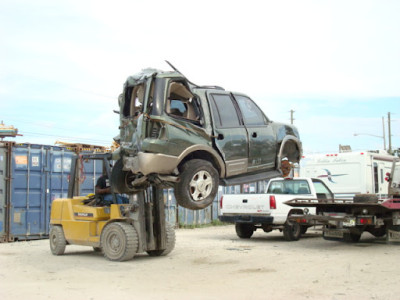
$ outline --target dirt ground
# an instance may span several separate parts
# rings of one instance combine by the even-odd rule
[[[258,230],[251,239],[245,240],[237,238],[233,225],[223,226],[193,229],[176,229],[177,240],[175,249],[168,256],[151,257],[146,254],[140,254],[130,261],[121,263],[108,261],[88,247],[68,246],[64,256],[54,256],[50,253],[48,240],[0,244],[0,299],[187,299],[400,299],[400,273],[399,269],[400,245],[388,245],[383,238],[377,239],[366,233],[358,244],[350,244],[322,239],[320,232],[311,229],[299,242],[285,242],[280,232],[264,233]]]

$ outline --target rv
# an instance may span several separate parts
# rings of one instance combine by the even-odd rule
[[[348,152],[333,154],[319,154],[305,155],[300,163],[300,177],[321,178],[332,191],[337,199],[352,199],[355,194],[377,194],[381,198],[387,197],[388,183],[385,179],[387,173],[391,171],[392,163],[395,157],[389,154],[385,151],[370,151]]]

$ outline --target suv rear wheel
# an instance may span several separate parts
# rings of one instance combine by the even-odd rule
[[[179,177],[179,181],[176,185],[174,191],[176,200],[180,206],[190,209],[195,210],[203,209],[212,204],[218,190],[219,175],[217,171],[211,163],[205,160],[199,159],[192,159],[183,164],[181,175]]]

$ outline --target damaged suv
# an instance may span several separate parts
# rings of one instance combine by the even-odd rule
[[[218,185],[235,185],[282,176],[281,163],[284,158],[293,163],[299,162],[302,152],[302,147],[297,129],[293,126],[274,122],[268,119],[255,103],[245,94],[226,91],[222,88],[214,86],[198,86],[192,83],[174,67],[174,71],[166,72],[154,69],[146,69],[136,75],[128,77],[119,98],[120,114],[120,135],[114,139],[121,145],[112,155],[117,161],[112,172],[111,181],[115,191],[121,193],[134,193],[144,189],[153,184],[163,187],[173,187],[175,196],[179,205],[191,209],[202,209],[211,204],[218,190]]]

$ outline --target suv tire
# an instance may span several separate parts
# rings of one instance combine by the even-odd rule
[[[123,160],[119,159],[115,164],[112,169],[111,174],[111,184],[113,188],[114,193],[123,194],[133,194],[145,189],[147,187],[145,186],[136,186],[134,187],[129,184],[129,181],[132,181],[135,177],[136,176],[129,171],[124,171],[123,168]]]
[[[110,181],[115,193],[129,193],[130,191],[127,185],[126,181],[127,175],[128,177],[128,172],[123,170],[123,160],[119,159],[115,164],[112,169]]]
[[[180,176],[179,175],[180,180],[175,186],[174,193],[178,204],[183,207],[194,210],[204,209],[212,203],[218,191],[219,175],[217,171],[211,163],[205,160],[199,159],[193,159],[184,163]]]

